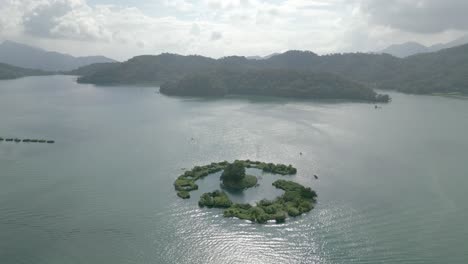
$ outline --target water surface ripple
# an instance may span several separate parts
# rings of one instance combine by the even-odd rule
[[[52,138],[57,142],[51,145],[0,143],[0,263],[60,264],[65,263],[370,263],[467,263],[468,212],[466,188],[468,184],[468,137],[468,101],[428,96],[417,96],[392,93],[393,102],[377,110],[370,104],[346,102],[320,102],[284,99],[233,97],[222,99],[201,99],[168,97],[155,93],[155,88],[124,87],[99,87],[75,84],[74,77],[55,76],[26,78],[0,82],[0,137]],[[236,219],[223,219],[221,210],[198,209],[197,198],[202,192],[219,188],[218,174],[200,182],[200,188],[188,202],[177,198],[172,186],[174,180],[184,169],[218,160],[252,159],[296,165],[298,174],[289,178],[315,189],[319,195],[317,207],[309,213],[281,224],[259,225]],[[255,202],[263,197],[272,198],[280,194],[270,183],[278,177],[256,171],[262,182],[260,187],[231,198],[240,202]]]

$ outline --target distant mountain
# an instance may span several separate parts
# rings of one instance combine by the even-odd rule
[[[274,53],[263,57],[261,56],[250,56],[246,57],[247,59],[252,60],[261,60],[268,59],[274,56],[281,54],[282,53]]]
[[[425,94],[454,92],[468,94],[468,44],[431,53],[426,53],[415,55],[402,59],[386,54],[353,53],[325,55],[321,56],[309,51],[290,51],[262,60],[249,60],[244,57],[235,56],[222,58],[218,60],[200,56],[184,56],[173,54],[149,55],[135,57],[125,62],[88,72],[78,79],[79,82],[99,84],[159,84],[177,81],[188,76],[198,75],[222,70],[227,71],[232,71],[236,74],[261,70],[273,70],[294,71],[308,73],[330,73],[350,81],[359,83],[368,87],[397,90],[403,92]]]
[[[438,44],[430,46],[429,49],[430,52],[434,52],[449,48],[451,48],[463,45],[468,44],[468,35],[466,35],[450,42],[443,44]]]
[[[0,80],[13,79],[28,76],[37,76],[51,74],[40,70],[26,69],[13,66],[6,64],[0,63]]]
[[[274,56],[282,54],[280,53],[273,53],[269,55],[268,55],[262,58],[267,59],[268,59]]]
[[[76,69],[83,66],[95,63],[101,63],[114,62],[116,61],[102,56],[76,57],[70,55],[47,51],[41,49],[26,45],[10,41],[4,41],[0,46],[0,63],[4,63],[23,68],[38,69],[46,71],[68,71]]]
[[[403,58],[413,55],[417,54],[430,52],[429,48],[421,44],[414,42],[407,42],[405,43],[392,45],[381,51],[381,53],[391,54],[392,55],[396,57]]]
[[[468,44],[441,50],[437,52],[414,55],[402,60],[392,69],[387,69],[393,72],[389,78],[378,81],[379,88],[386,89],[393,89],[404,92],[420,94],[441,93],[458,93],[468,95]]]
[[[258,56],[250,56],[246,57],[247,59],[252,60],[260,60],[264,59],[264,57]]]
[[[199,56],[185,56],[174,54],[148,55],[135,57],[123,63],[118,63],[84,71],[78,82],[109,85],[116,84],[154,84],[172,88],[162,89],[169,94],[186,94],[197,93],[196,90],[188,90],[182,85],[188,82],[186,78],[194,77],[195,81],[201,79],[206,80],[205,75],[213,75],[217,83],[220,79],[223,84],[209,91],[215,94],[224,94],[222,87],[226,85],[230,87],[227,93],[256,94],[293,97],[316,98],[353,99],[371,101],[385,101],[389,98],[381,98],[371,89],[359,81],[366,80],[383,79],[387,73],[385,69],[386,62],[394,63],[400,60],[389,55],[354,54],[321,56],[309,51],[301,51],[293,50],[262,60],[250,60],[245,57],[234,56],[215,59]],[[258,83],[259,79],[266,83]],[[293,84],[286,84],[291,80]],[[209,79],[208,83],[214,80]],[[203,89],[199,90],[203,93]]]
[[[178,79],[188,74],[198,73],[202,72],[215,70],[219,65],[224,63],[228,67],[235,64],[235,57],[228,57],[217,60],[211,58],[200,56],[187,56],[165,53],[158,55],[145,55],[135,57],[125,62],[117,64],[111,67],[105,67],[84,75],[77,80],[82,83],[107,84],[159,84]],[[240,57],[245,59],[245,57]]]
[[[301,51],[293,50],[262,60],[249,60],[244,57],[234,56],[217,59],[200,56],[185,56],[174,54],[149,55],[137,56],[125,62],[116,64],[112,67],[89,72],[78,79],[79,82],[101,84],[158,84],[179,79],[187,75],[202,73],[221,69],[238,70],[243,71],[261,69],[282,69],[312,72],[327,72],[345,76],[353,81],[366,82],[381,79],[386,79],[391,72],[387,71],[387,65],[396,65],[400,59],[384,54],[366,54],[362,53],[346,54],[340,54],[321,56],[309,51]]]
[[[403,58],[422,53],[436,52],[444,49],[451,48],[463,45],[468,43],[468,35],[463,37],[462,37],[450,42],[443,44],[436,44],[428,47],[416,42],[408,42],[400,44],[394,44],[379,52],[392,55],[396,57]]]

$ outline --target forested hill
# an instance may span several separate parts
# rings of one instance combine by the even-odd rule
[[[107,63],[96,63],[80,67],[74,70],[70,71],[66,71],[62,72],[62,74],[69,75],[75,75],[80,76],[89,75],[99,71],[108,70],[106,69],[116,68],[120,66],[120,64],[116,62],[109,62]]]
[[[253,70],[241,72],[237,71],[227,70],[196,74],[187,76],[180,80],[163,84],[160,89],[161,93],[169,95],[190,96],[222,96],[232,94],[246,94],[301,98],[320,99],[344,99],[377,102],[389,102],[390,99],[388,95],[379,95],[369,88],[357,83],[349,81],[336,75],[323,73],[306,73],[290,70],[270,69],[268,70]]]
[[[326,73],[333,73],[351,81],[355,81],[370,87],[398,90],[403,92],[418,93],[451,92],[458,92],[468,94],[468,45],[447,49],[437,52],[417,55],[402,59],[386,54],[355,53],[326,55],[320,56],[308,51],[290,51],[262,60],[250,60],[244,57],[226,57],[217,60],[200,56],[184,56],[172,54],[163,54],[155,56],[139,56],[118,64],[114,67],[100,69],[90,72],[79,78],[79,82],[99,84],[138,84],[151,83],[160,84],[170,81],[174,81],[188,75],[199,74],[226,69],[240,71],[276,69],[293,70],[304,72]]]
[[[116,66],[100,69],[94,72],[85,75],[78,79],[78,82],[100,84],[140,84],[155,83],[160,84],[165,82],[179,79],[188,74],[205,72],[215,70],[222,62],[210,58],[199,56],[184,56],[167,53],[155,56],[150,55],[138,56]]]
[[[250,60],[244,57],[237,56],[225,57],[217,60],[201,56],[183,56],[174,54],[148,55],[134,57],[116,67],[94,71],[79,78],[79,82],[101,84],[121,84],[162,83],[179,79],[184,76],[197,73],[202,73],[219,69],[226,69],[242,71],[257,69],[282,69],[309,72],[325,72],[334,73],[355,81],[372,82],[377,79],[387,78],[390,73],[384,70],[390,67],[394,69],[400,59],[384,54],[367,54],[363,53],[320,56],[308,51],[290,51],[262,60]]]
[[[19,77],[30,76],[34,76],[45,75],[50,74],[50,73],[39,70],[27,69],[17,67],[6,64],[0,63],[0,80],[10,79],[21,78]]]
[[[393,89],[409,93],[425,94],[434,93],[453,93],[468,94],[468,45],[464,45],[458,47],[442,50],[438,52],[415,55],[402,60],[394,70],[391,78],[383,80],[379,83],[379,87],[385,89]]]

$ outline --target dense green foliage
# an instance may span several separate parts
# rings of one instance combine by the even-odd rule
[[[190,197],[190,193],[187,191],[178,191],[177,194],[180,198],[185,199],[189,199]]]
[[[78,82],[84,83],[105,84],[158,84],[178,79],[186,74],[200,73],[216,69],[215,60],[200,56],[184,56],[165,53],[157,56],[147,55],[135,57],[123,63],[119,63],[117,67],[113,67],[100,70],[85,75],[78,79]]]
[[[244,162],[240,161],[236,161],[232,163],[227,165],[224,170],[221,176],[221,180],[226,181],[240,182],[241,181],[245,178],[245,167]]]
[[[468,94],[468,45],[448,49],[442,50],[438,52],[415,55],[407,58],[402,61],[395,70],[396,74],[390,78],[381,81],[378,88],[393,89],[404,92],[420,94],[443,93],[451,93]]]
[[[252,161],[248,160],[243,162],[247,164],[245,166],[249,168],[252,167],[260,169],[265,172],[274,173],[272,174],[289,175],[293,175],[297,173],[297,169],[292,166],[291,164],[289,165],[279,164],[267,163],[256,161]]]
[[[174,185],[179,197],[186,196],[184,192],[189,192],[198,189],[198,185],[195,182],[200,179],[205,177],[211,174],[225,170],[225,168],[232,164],[226,161],[215,163],[203,166],[196,166],[190,170],[186,171],[175,180]],[[247,160],[241,161],[237,160],[232,163],[237,165],[234,167],[242,173],[242,168],[245,176],[245,168],[257,168],[270,173],[285,175],[291,175],[296,173],[297,169],[290,165],[268,163]],[[244,180],[236,184],[232,185],[228,182],[227,188],[232,188],[243,189],[255,186],[257,183],[257,178],[253,176],[247,175]]]
[[[202,194],[198,203],[200,207],[217,208],[225,208],[223,215],[226,217],[235,217],[259,223],[265,223],[270,220],[275,220],[278,224],[284,222],[288,215],[292,217],[298,216],[313,209],[317,196],[314,191],[295,182],[282,180],[278,180],[273,183],[274,187],[284,190],[284,194],[272,201],[266,200],[262,200],[254,206],[247,204],[234,204],[225,193],[219,190]],[[258,161],[242,160],[237,160],[232,163],[225,161],[202,166],[196,166],[177,178],[174,184],[177,194],[181,198],[186,199],[190,198],[190,191],[198,189],[195,181],[210,174],[222,171],[223,186],[232,183],[236,186],[226,186],[241,189],[251,187],[257,184],[257,177],[245,174],[245,168],[256,168],[267,172],[284,175],[291,175],[297,172],[296,168],[290,165],[267,163]]]
[[[256,186],[258,181],[257,177],[256,177],[252,175],[246,175],[246,176],[241,179],[242,180],[235,181],[223,180],[222,185],[221,183],[222,188],[228,189],[231,190],[242,190]]]
[[[257,177],[250,175],[246,175],[245,171],[246,163],[243,161],[239,161],[237,160],[232,163],[227,165],[224,170],[220,178],[222,181],[222,187],[228,189],[241,190],[255,186],[257,183]]]
[[[348,98],[349,94],[359,94],[364,91],[361,87],[357,92],[357,84],[351,85],[349,81],[354,81],[372,88],[394,89],[405,92],[416,93],[455,92],[468,94],[468,44],[432,53],[421,54],[401,59],[385,54],[350,53],[319,56],[311,52],[297,51],[290,51],[276,55],[264,60],[249,60],[244,57],[225,57],[217,60],[199,56],[184,56],[169,54],[163,54],[156,56],[139,56],[110,69],[97,70],[84,75],[79,81],[100,84],[111,84],[120,83],[131,84],[175,82],[187,76],[196,76],[207,84],[209,95],[213,95],[213,88],[218,94],[229,93],[246,93],[267,94],[281,96],[301,96],[305,93],[309,97],[317,97],[309,90],[318,91],[338,92],[332,98]],[[256,82],[255,79],[263,77],[257,71],[263,71],[273,70],[284,71],[283,76],[291,75],[295,71],[304,73],[313,77],[296,76],[290,85],[285,85],[281,81],[282,77],[274,78],[271,82],[264,80]],[[174,83],[167,83],[164,90],[169,94],[199,95],[203,86],[187,88],[186,84],[178,83],[174,89]],[[249,71],[251,77],[239,84],[235,82],[224,81],[232,72],[232,80],[238,80],[242,77],[249,77]],[[326,72],[340,76],[336,77],[322,74]],[[333,85],[342,88],[338,89],[332,89]],[[259,84],[262,88],[251,87]],[[219,85],[218,80],[224,83]],[[325,93],[328,99],[330,94]],[[333,84],[333,78],[337,83]],[[353,91],[347,92],[347,88]],[[345,78],[348,82],[342,79],[337,78]]]
[[[187,76],[176,82],[171,82],[163,84],[160,89],[161,93],[170,95],[189,96],[221,96],[229,94],[248,94],[287,97],[307,98],[318,99],[345,99],[360,100],[376,102],[388,102],[390,97],[383,95],[379,95],[369,88],[358,83],[349,81],[336,75],[323,73],[307,73],[296,71],[276,69],[269,70],[233,71],[218,71],[207,74],[193,75]]]
[[[312,210],[316,201],[317,195],[314,191],[295,182],[283,180],[278,180],[273,183],[274,186],[285,191],[285,193],[281,196],[272,201],[266,200],[259,201],[255,207],[247,204],[235,204],[224,211],[224,217],[235,217],[252,221],[259,223],[265,223],[269,220],[275,220],[277,223],[284,222],[287,216],[295,217]]]
[[[99,71],[110,70],[119,66],[119,63],[113,62],[110,62],[106,63],[97,63],[80,67],[74,70],[66,72],[63,72],[64,74],[69,75],[73,75],[82,76],[92,74]]]
[[[203,194],[200,198],[199,203],[199,207],[220,208],[226,208],[223,214],[226,217],[236,217],[240,219],[248,220],[259,223],[265,223],[270,220],[273,220],[280,224],[285,221],[287,216],[295,217],[312,210],[316,201],[317,195],[314,191],[295,182],[283,180],[278,180],[273,183],[274,186],[285,191],[285,193],[281,196],[272,201],[263,199],[254,206],[247,204],[234,204],[224,192],[218,191]]]
[[[6,64],[0,63],[0,80],[10,79],[14,79],[27,76],[37,76],[51,74],[40,70],[26,69],[13,66]]]
[[[234,204],[230,200],[228,196],[223,192],[218,190],[210,193],[206,193],[202,194],[198,203],[200,207],[217,208],[228,208]]]

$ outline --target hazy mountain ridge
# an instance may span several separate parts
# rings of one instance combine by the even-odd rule
[[[419,43],[415,42],[407,42],[405,43],[392,45],[381,51],[381,53],[389,54],[395,56],[395,57],[404,58],[413,55],[417,54],[430,52],[429,48]]]
[[[386,64],[396,65],[400,59],[386,54],[371,54],[361,53],[337,54],[320,56],[310,51],[291,50],[264,60],[251,60],[241,56],[233,56],[216,59],[195,55],[184,56],[175,54],[148,55],[138,56],[119,64],[111,69],[105,69],[82,76],[78,81],[91,83],[112,84],[125,83],[129,84],[148,83],[161,83],[178,79],[186,75],[222,69],[228,69],[242,71],[257,69],[283,69],[310,72],[328,72],[346,76],[350,79],[356,81],[366,81],[384,77],[388,73],[384,72]],[[357,63],[361,67],[356,67]]]
[[[4,41],[0,46],[0,62],[14,66],[23,68],[36,69],[47,71],[70,71],[78,68],[84,66],[96,63],[101,63],[116,62],[115,60],[102,56],[96,56],[76,57],[66,54],[51,51],[47,51],[34,47],[10,41]]]
[[[404,92],[421,94],[436,93],[457,93],[468,94],[468,44],[457,47],[446,49],[437,52],[414,55],[402,60],[395,70],[393,77],[380,82],[379,87],[385,89],[393,89]]]
[[[455,40],[443,44],[441,43],[430,46],[426,46],[416,42],[408,42],[400,44],[395,44],[388,47],[379,53],[384,53],[392,55],[401,58],[403,58],[414,55],[424,53],[436,52],[441,50],[455,47],[463,45],[468,43],[468,35],[459,38]]]
[[[438,52],[415,55],[402,59],[386,54],[352,53],[325,55],[321,56],[309,51],[290,51],[262,60],[250,60],[244,57],[234,56],[216,59],[199,56],[186,56],[171,54],[151,55],[139,56],[109,68],[95,71],[78,78],[79,82],[101,84],[137,84],[150,83],[159,84],[169,81],[174,81],[192,74],[199,74],[221,69],[227,69],[239,71],[274,69],[294,70],[304,72],[336,74],[351,81],[355,81],[372,87],[398,90],[403,92],[420,93],[447,92],[455,92],[468,93],[468,80],[463,76],[468,76],[468,44],[458,47],[442,50]],[[437,82],[432,81],[437,77]],[[419,85],[424,83],[424,88]]]
[[[29,69],[21,68],[13,66],[6,64],[0,63],[0,80],[13,79],[28,76],[38,76],[51,74],[50,72],[40,71],[42,70]]]

